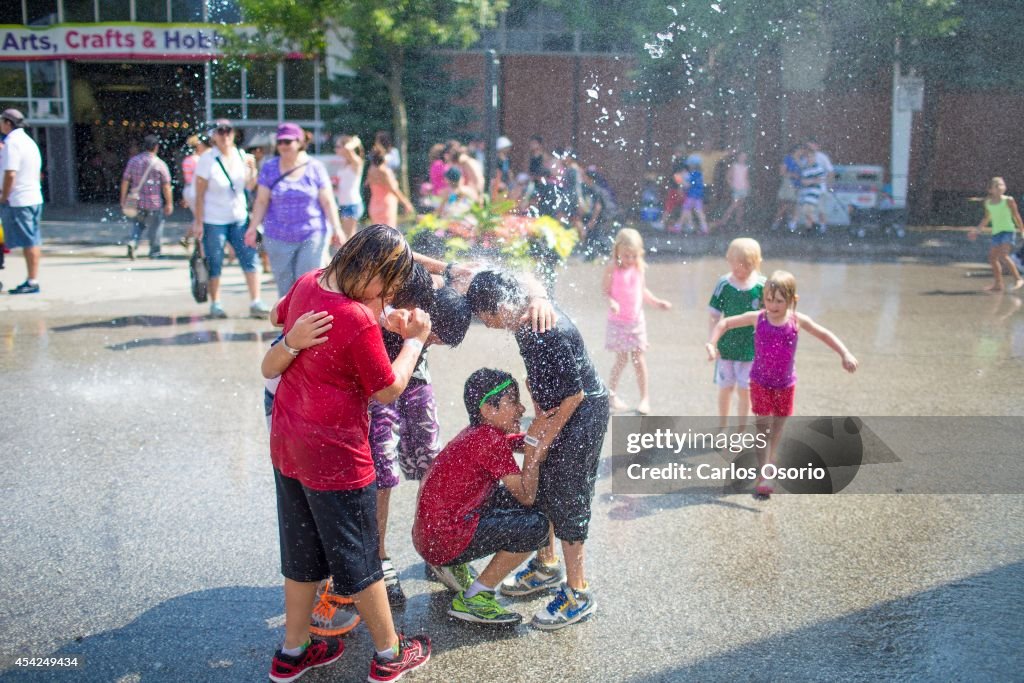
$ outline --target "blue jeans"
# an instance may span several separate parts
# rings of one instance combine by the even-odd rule
[[[132,224],[130,242],[134,248],[138,247],[139,242],[144,232],[148,232],[149,247],[149,256],[155,256],[160,255],[165,221],[165,216],[162,209],[145,210],[140,209]]]
[[[248,273],[255,272],[257,251],[245,244],[244,237],[248,223],[247,219],[233,224],[203,224],[203,245],[210,277],[217,278],[221,276],[223,264],[225,245],[230,243],[238,259],[243,272]]]
[[[312,270],[319,269],[323,263],[326,234],[320,233],[302,242],[289,242],[274,239],[264,235],[263,246],[268,257],[275,280],[279,297],[284,297],[299,277]]]

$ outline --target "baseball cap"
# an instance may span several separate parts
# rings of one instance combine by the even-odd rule
[[[301,127],[294,123],[286,122],[279,125],[277,129],[276,136],[276,140],[303,140],[305,136]]]
[[[496,141],[495,147],[497,151],[501,151],[505,149],[510,148],[513,144],[509,138],[505,136],[499,136]]]
[[[24,120],[24,115],[19,110],[12,108],[9,108],[0,113],[0,118],[5,119],[12,123],[14,125],[21,125]]]

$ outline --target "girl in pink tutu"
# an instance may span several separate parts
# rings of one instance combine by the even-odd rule
[[[625,228],[619,231],[615,240],[610,261],[604,275],[603,289],[609,301],[606,341],[606,348],[616,354],[616,361],[612,369],[609,382],[609,398],[612,410],[617,411],[627,410],[627,406],[616,394],[617,383],[627,363],[631,359],[636,372],[641,398],[636,410],[640,415],[650,414],[650,407],[645,352],[648,346],[643,304],[647,303],[664,310],[671,309],[671,302],[655,297],[645,286],[645,273],[644,246],[640,234],[634,229]]]

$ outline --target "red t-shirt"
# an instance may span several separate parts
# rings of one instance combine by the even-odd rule
[[[502,478],[521,471],[514,458],[512,438],[494,427],[482,425],[468,427],[450,441],[433,462],[422,483],[417,502],[417,510],[413,528],[413,546],[428,563],[440,565],[456,558],[467,548],[476,530],[479,519],[478,509],[490,497]]]
[[[302,314],[311,311],[326,311],[335,317],[326,343],[303,350],[283,374],[275,396],[270,444],[273,465],[285,476],[296,479],[309,488],[319,490],[355,490],[375,482],[375,471],[368,441],[368,400],[372,394],[393,384],[395,379],[378,324],[366,306],[343,295],[323,289],[318,283],[319,271],[311,271],[300,278],[278,305],[279,318],[287,331]]]

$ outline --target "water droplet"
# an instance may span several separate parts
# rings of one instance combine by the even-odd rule
[[[586,92],[589,97],[595,99],[599,98],[599,92],[595,89],[588,89]]]

